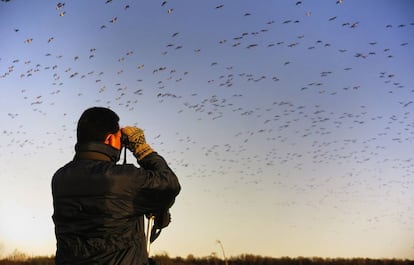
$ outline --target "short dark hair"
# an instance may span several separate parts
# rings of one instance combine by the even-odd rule
[[[83,143],[87,142],[96,141],[103,142],[106,138],[109,133],[116,133],[119,129],[119,118],[117,114],[113,111],[107,108],[99,107],[93,107],[84,111],[80,118],[78,122],[77,129],[77,139],[78,143]]]

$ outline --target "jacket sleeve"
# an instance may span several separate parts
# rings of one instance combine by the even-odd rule
[[[150,213],[158,214],[166,211],[174,204],[175,198],[179,193],[181,189],[177,176],[175,174],[168,165],[164,158],[157,153],[153,152],[140,161],[139,164],[142,170],[144,181],[142,188],[136,196],[135,203],[145,214],[152,214]]]

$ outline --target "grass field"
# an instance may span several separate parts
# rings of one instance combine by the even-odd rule
[[[297,257],[293,258],[287,257],[282,257],[278,258],[258,256],[259,255],[246,254],[235,257],[232,257],[227,260],[220,259],[216,257],[196,257],[190,254],[186,258],[178,257],[171,258],[167,255],[161,255],[153,256],[152,258],[155,264],[164,265],[187,265],[191,264],[204,265],[218,265],[222,264],[231,265],[280,265],[308,265],[317,264],[340,265],[351,265],[355,264],[360,265],[410,265],[414,264],[414,260],[403,259],[383,259],[357,258],[331,258],[309,257]],[[47,257],[30,257],[20,252],[16,251],[10,255],[1,259],[0,261],[0,265],[50,265],[55,264],[53,256]]]

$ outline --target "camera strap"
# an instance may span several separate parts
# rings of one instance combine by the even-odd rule
[[[128,148],[124,147],[124,157],[123,164],[124,166],[127,162],[126,158],[127,154],[127,152],[126,154],[127,149]]]

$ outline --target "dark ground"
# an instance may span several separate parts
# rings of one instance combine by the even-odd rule
[[[227,265],[307,265],[323,264],[330,265],[349,265],[353,264],[362,265],[414,265],[414,260],[390,259],[351,258],[323,258],[313,257],[309,258],[305,257],[299,257],[293,258],[287,257],[275,258],[247,254],[234,257],[232,257],[227,260]],[[215,257],[204,257],[200,258],[189,255],[185,258],[178,257],[172,258],[166,255],[161,255],[152,257],[156,264],[163,265],[188,265],[192,264],[201,265],[217,265],[226,264],[225,260]],[[28,257],[24,254],[20,253],[15,253],[7,257],[0,260],[0,265],[54,265],[54,257]]]

